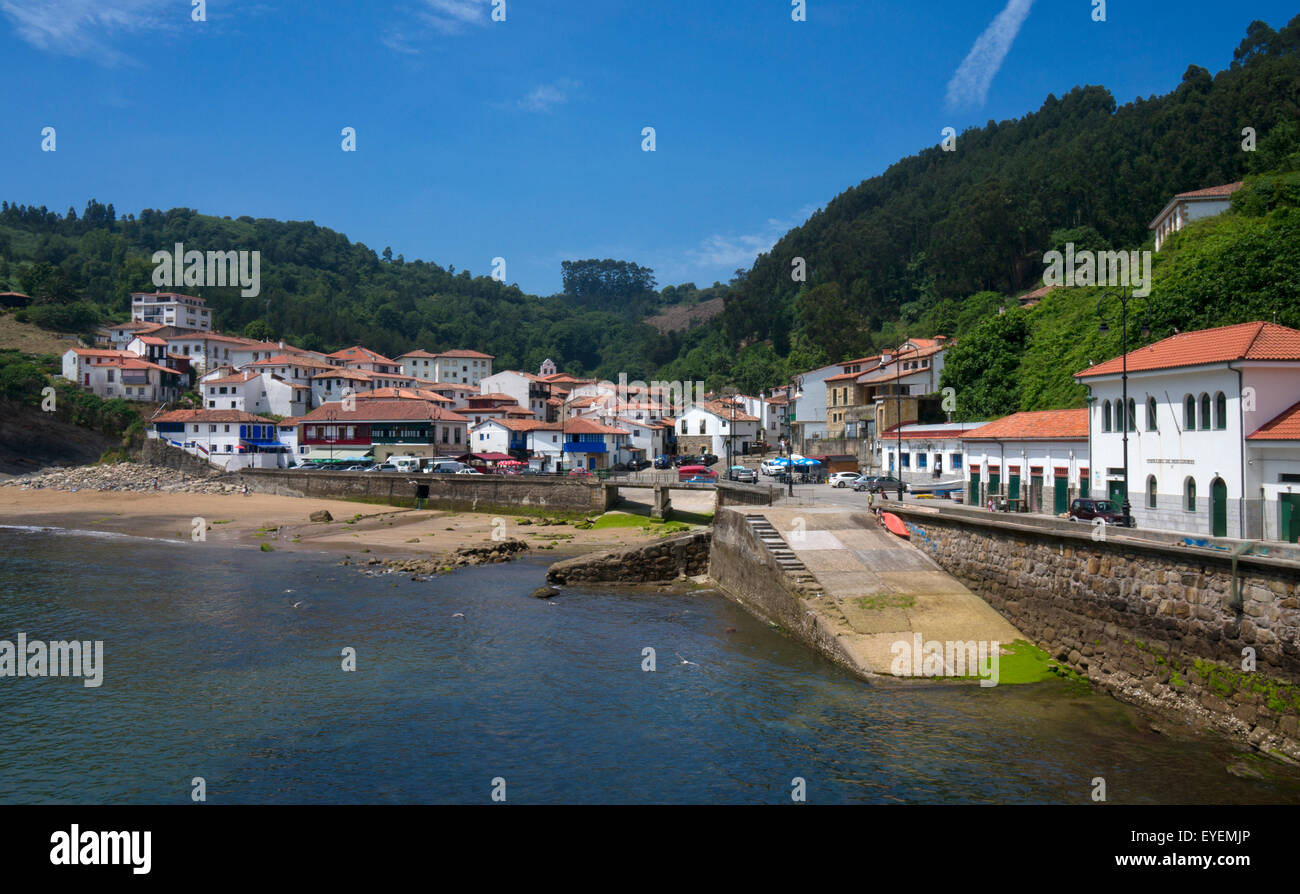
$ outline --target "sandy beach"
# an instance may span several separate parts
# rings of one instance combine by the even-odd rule
[[[324,551],[345,554],[367,553],[381,557],[425,557],[448,554],[460,548],[492,545],[494,536],[524,540],[533,552],[544,549],[558,557],[654,541],[658,536],[636,527],[581,530],[569,522],[548,525],[508,515],[430,510],[410,510],[343,501],[263,495],[72,491],[0,487],[0,525],[51,527],[190,541],[195,517],[206,520],[206,542],[259,548],[269,542],[274,550]],[[325,509],[333,516],[333,522],[310,522],[310,514]]]

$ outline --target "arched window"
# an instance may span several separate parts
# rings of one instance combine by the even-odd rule
[[[1194,478],[1188,477],[1185,481],[1184,489],[1185,497],[1185,509],[1189,512],[1196,512],[1196,486]]]
[[[1153,475],[1148,477],[1147,482],[1147,507],[1151,509],[1157,508],[1157,478]]]
[[[1211,401],[1208,394],[1204,393],[1200,396],[1200,407],[1199,430],[1209,430],[1211,425]]]
[[[1127,431],[1137,431],[1136,418],[1136,410],[1135,399],[1129,398],[1128,402],[1127,425]]]
[[[1154,397],[1149,396],[1147,399],[1147,431],[1158,431],[1157,403]]]
[[[1196,426],[1196,405],[1195,398],[1190,394],[1185,397],[1184,404],[1184,431],[1190,431],[1195,430]]]
[[[1214,428],[1218,430],[1225,430],[1227,426],[1227,417],[1226,396],[1222,391],[1216,394],[1214,401]]]
[[[1108,400],[1103,402],[1102,409],[1102,432],[1108,432],[1112,431],[1111,412],[1111,402]]]

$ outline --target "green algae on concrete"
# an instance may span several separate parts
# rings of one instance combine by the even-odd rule
[[[1070,677],[1074,673],[1060,665],[1046,652],[1026,640],[1017,640],[1012,643],[1000,645],[1000,652],[998,660],[998,685],[1020,685],[1037,683],[1060,677]],[[976,681],[983,679],[977,675],[931,677],[926,679]]]

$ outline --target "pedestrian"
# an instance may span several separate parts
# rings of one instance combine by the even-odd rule
[[[988,500],[988,510],[993,513],[994,510],[994,501],[991,495]]]

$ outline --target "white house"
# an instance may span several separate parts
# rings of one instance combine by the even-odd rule
[[[208,332],[165,336],[168,347],[168,351],[172,354],[189,358],[192,368],[201,374],[219,365],[235,365],[235,358],[241,349],[247,345],[247,340]]]
[[[1223,213],[1230,207],[1232,194],[1242,187],[1243,183],[1239,182],[1181,193],[1174,196],[1149,225],[1155,236],[1155,251],[1159,250],[1170,235],[1179,231],[1189,222]]]
[[[721,457],[727,456],[727,448],[730,443],[733,456],[748,455],[751,445],[759,438],[759,418],[744,412],[740,405],[729,405],[720,400],[691,405],[676,420],[678,450],[685,454],[709,453]]]
[[[1260,489],[1261,512],[1259,521],[1263,537],[1293,543],[1300,542],[1300,401],[1248,436],[1248,471]],[[1275,503],[1276,511],[1269,510]]]
[[[421,350],[410,351],[397,357],[405,374],[436,382],[462,384],[479,387],[483,379],[492,376],[493,355],[466,349],[455,349],[440,353],[433,353]]]
[[[1073,498],[1090,496],[1088,408],[1016,413],[966,431],[962,436],[966,482],[964,498],[970,505],[983,506],[991,494],[1010,499],[1014,509],[1059,515],[1067,511]]]
[[[182,372],[146,360],[129,351],[73,348],[64,353],[62,360],[62,376],[104,399],[118,398],[161,403],[177,399],[183,379]]]
[[[161,414],[150,421],[147,437],[160,439],[228,470],[243,468],[275,468],[284,464],[288,449],[279,441],[277,425],[273,420],[237,410],[176,410]]]
[[[137,322],[152,323],[175,326],[187,329],[209,331],[212,327],[211,315],[204,298],[176,293],[156,291],[152,293],[132,293],[132,319]]]
[[[590,470],[607,469],[629,458],[626,449],[630,433],[625,429],[605,425],[586,418],[566,419],[562,425],[564,461],[572,468],[584,468]]]
[[[962,439],[965,434],[978,428],[985,423],[949,423],[920,425],[912,423],[886,430],[878,438],[879,467],[910,484],[931,485],[961,480],[964,476],[963,445]]]
[[[1190,533],[1257,539],[1282,530],[1283,513],[1293,512],[1291,501],[1277,499],[1300,473],[1288,447],[1289,412],[1300,392],[1300,331],[1270,323],[1254,322],[1179,334],[1127,354],[1128,404],[1126,413],[1121,397],[1122,358],[1115,358],[1074,374],[1091,391],[1090,450],[1091,494],[1124,500],[1124,429],[1128,429],[1128,494],[1137,525]]]
[[[311,411],[311,391],[306,385],[287,382],[268,372],[248,369],[231,375],[207,380],[202,383],[204,406],[209,409],[235,409],[253,413],[266,413],[278,416],[299,416]]]

